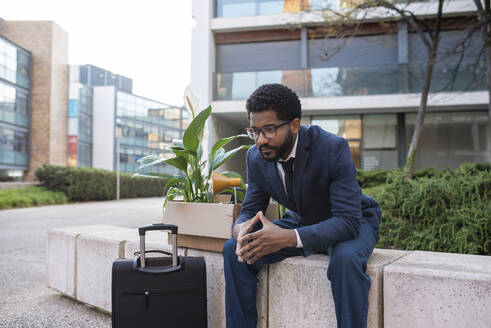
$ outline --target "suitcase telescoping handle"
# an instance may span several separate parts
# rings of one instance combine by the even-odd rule
[[[157,230],[159,231],[166,230],[171,231],[172,235],[172,266],[175,267],[177,266],[177,238],[178,226],[170,224],[156,223],[158,224],[154,224],[138,228],[140,237],[140,264],[141,268],[145,268],[145,235],[147,231],[153,231]]]

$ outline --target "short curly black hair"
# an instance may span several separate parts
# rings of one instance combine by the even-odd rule
[[[301,104],[299,99],[295,92],[282,84],[274,83],[272,84],[265,84],[256,89],[249,97],[246,102],[246,106],[249,120],[251,113],[260,112],[267,110],[273,109],[280,120],[288,121],[297,118],[301,118]]]

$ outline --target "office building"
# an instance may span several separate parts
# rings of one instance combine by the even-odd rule
[[[116,171],[118,132],[119,130],[120,170],[124,172],[161,173],[177,173],[173,167],[166,165],[162,165],[139,170],[138,159],[151,154],[163,157],[172,157],[170,149],[173,139],[182,139],[183,131],[187,126],[187,113],[182,107],[169,105],[132,94],[132,80],[92,65],[70,66],[70,85],[68,131],[68,165],[75,167],[92,167]]]
[[[67,139],[68,68],[68,34],[52,21],[8,21],[0,19],[0,180],[34,180],[34,171],[44,164],[66,165],[67,151],[67,143],[61,141]]]
[[[192,87],[201,102],[213,104],[212,123],[209,130],[209,143],[222,137],[243,132],[248,123],[244,101],[252,91],[264,83],[284,83],[299,95],[303,110],[303,123],[317,125],[348,140],[356,167],[360,169],[391,169],[404,165],[420,100],[426,61],[426,49],[416,32],[405,23],[395,20],[380,24],[387,20],[386,11],[361,25],[354,37],[343,39],[330,34],[324,15],[318,10],[327,6],[336,11],[350,6],[350,1],[290,0],[193,0],[193,15],[197,23],[192,33]],[[477,58],[483,42],[477,35],[470,41],[453,84],[447,85],[452,76],[458,55],[444,55],[464,35],[463,31],[475,13],[473,1],[455,0],[445,2],[440,47],[440,60],[435,67],[425,123],[416,159],[416,169],[432,166],[439,168],[453,168],[465,162],[491,162],[491,133],[487,107],[489,102],[486,83],[484,61]],[[437,13],[437,1],[413,1],[406,9],[431,21]],[[224,167],[245,173],[245,154],[240,154]]]
[[[146,155],[171,156],[169,148],[173,139],[181,138],[188,121],[187,114],[181,107],[168,105],[132,94],[133,82],[130,78],[116,74],[92,65],[73,66],[70,70],[68,63],[68,34],[52,21],[8,21],[0,19],[0,181],[35,181],[34,171],[46,164],[64,166],[91,167],[116,170],[116,125],[121,128],[120,149],[121,172],[138,172],[138,159]],[[160,166],[147,169],[142,172],[165,173],[175,173],[172,167]]]

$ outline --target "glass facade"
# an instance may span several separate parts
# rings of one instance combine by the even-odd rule
[[[92,88],[77,82],[71,82],[71,88],[76,90],[75,94],[71,94],[71,98],[69,99],[68,124],[68,166],[73,167],[92,167],[93,126],[93,92]]]
[[[361,119],[360,115],[351,115],[347,116],[338,116],[334,117],[326,116],[316,116],[312,117],[312,124],[320,126],[325,130],[342,137],[348,141],[354,163],[357,168],[361,168],[361,151],[362,129]]]
[[[400,114],[383,114],[342,115],[302,117],[302,124],[310,124],[317,125],[330,132],[347,139],[356,168],[365,170],[378,169],[393,169],[398,167],[398,155],[406,156],[412,136],[416,114],[412,113]],[[491,132],[487,111],[468,111],[465,112],[426,113],[424,125],[417,152],[415,168],[419,169],[434,166],[438,169],[455,168],[466,162],[484,162],[491,163]],[[403,115],[405,123],[401,125],[398,121],[397,115]],[[405,140],[399,140],[401,134],[405,136]]]
[[[31,56],[28,52],[0,36],[0,181],[12,179],[17,180],[22,179],[22,171],[29,169],[29,139],[30,117],[30,88]]]
[[[133,83],[132,79],[111,72],[93,65],[83,65],[79,67],[79,82],[87,86],[93,87],[96,86],[106,86],[110,85],[114,86],[120,90],[128,93],[132,93],[132,87]]]
[[[282,70],[247,72],[219,73],[215,74],[214,89],[214,100],[244,100],[257,88],[263,84],[270,83],[283,83],[295,91],[299,97],[328,97],[374,95],[420,93],[424,82],[424,74],[425,64],[411,64],[409,65],[391,65],[364,67],[336,67],[316,68],[301,70]],[[453,65],[449,63],[440,63],[435,66],[430,92],[447,91],[480,91],[486,89],[486,84],[475,80],[475,76],[482,76],[485,71],[484,63],[476,67],[472,61],[466,61],[461,64],[453,85],[447,85],[453,73]]]
[[[171,106],[127,93],[118,91],[117,98],[116,118],[117,126],[121,130],[120,149],[120,167],[121,171],[150,173],[173,174],[177,173],[175,169],[171,166],[163,165],[147,168],[140,171],[137,160],[147,155],[151,154],[163,157],[172,157],[173,153],[170,150],[173,140],[182,138],[183,131],[186,127],[187,120],[183,108]]]
[[[93,118],[92,111],[92,105],[93,93],[92,89],[86,86],[80,86],[79,91],[79,117],[78,140],[78,160],[79,166],[88,167],[92,167],[92,122]]]
[[[437,113],[427,113],[425,116],[424,124],[417,153],[416,152],[415,168],[420,169],[434,165],[438,168],[456,168],[461,164],[467,162],[484,162],[491,163],[491,132],[488,115],[487,111],[481,111],[477,112],[459,112]],[[412,135],[416,114],[406,114],[406,135],[407,145],[409,145]]]
[[[352,8],[360,4],[360,0],[216,0],[216,17],[231,17],[248,16],[265,15],[298,12],[303,11],[324,10],[326,9],[338,11],[342,9]],[[412,0],[412,2],[433,2],[438,0]],[[407,3],[407,0],[394,0],[393,3]]]

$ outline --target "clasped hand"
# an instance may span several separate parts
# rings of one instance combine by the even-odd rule
[[[260,210],[253,219],[251,219],[241,224],[238,228],[236,254],[238,257],[239,262],[245,262],[248,264],[252,264],[264,256],[277,251],[285,247],[292,246],[293,248],[297,244],[295,231],[290,229],[284,229],[273,223],[266,218]],[[263,228],[255,232],[251,233],[252,227],[260,221],[263,225]]]

